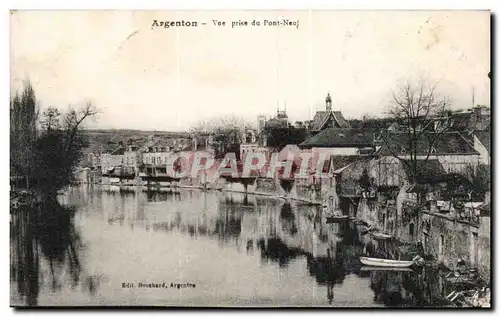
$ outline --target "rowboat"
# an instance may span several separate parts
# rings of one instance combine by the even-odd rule
[[[360,271],[378,271],[397,272],[415,272],[411,269],[406,267],[378,267],[368,266],[364,266],[360,268]]]
[[[374,239],[382,240],[386,240],[391,239],[394,237],[391,235],[379,232],[371,232],[372,235]]]
[[[360,260],[363,265],[378,267],[390,267],[407,268],[414,264],[414,262],[412,261],[393,260],[378,258],[364,257],[360,257]]]

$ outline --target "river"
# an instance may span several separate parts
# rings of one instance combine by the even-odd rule
[[[37,216],[28,210],[20,210],[11,216],[11,305],[19,306],[245,306],[383,307],[388,306],[415,306],[431,302],[434,294],[442,289],[438,280],[429,281],[429,274],[393,271],[376,271],[362,269],[358,259],[363,250],[356,231],[349,225],[323,224],[318,207],[273,198],[222,192],[205,192],[198,190],[183,190],[179,193],[114,192],[98,186],[83,186],[70,189],[65,195],[61,195],[56,204]]]

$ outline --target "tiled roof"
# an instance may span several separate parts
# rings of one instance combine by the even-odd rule
[[[333,114],[336,121],[340,128],[350,128],[350,124],[349,123],[344,117],[341,111],[333,111]]]
[[[303,148],[322,147],[367,147],[373,145],[373,135],[372,131],[368,130],[356,129],[348,129],[331,128],[324,130],[299,145]]]
[[[455,113],[451,114],[451,124],[452,124],[451,128],[458,131],[471,130],[484,130],[489,124],[489,114],[484,114],[480,115],[476,114],[476,111],[480,111],[477,107],[473,110],[471,109],[470,111],[464,112]]]
[[[426,156],[430,149],[432,153],[441,154],[477,154],[473,147],[473,145],[469,142],[458,132],[449,132],[441,134],[425,133],[420,137],[417,143],[417,154]],[[410,149],[409,144],[409,135],[405,132],[395,132],[388,135],[383,143],[381,154],[389,155],[390,153],[400,155],[409,154]],[[435,138],[437,139],[433,142],[431,141]],[[431,148],[431,142],[433,148]]]
[[[317,111],[312,122],[309,128],[313,131],[318,131],[322,129],[329,118],[330,118],[331,115],[335,121],[337,126],[341,128],[350,128],[350,124],[349,123],[343,116],[341,112],[342,111]]]
[[[180,149],[184,149],[192,146],[193,141],[185,138],[155,138],[152,140],[150,140],[145,143],[142,147],[143,150],[150,148],[164,148],[165,150]],[[200,144],[200,142],[197,143]]]
[[[472,122],[471,118],[473,114],[469,113],[454,113],[451,119],[452,129],[461,131],[464,130],[471,128]]]
[[[317,111],[311,124],[310,129],[314,131],[317,131],[321,129],[329,117],[331,113],[330,111]]]
[[[351,164],[356,162],[365,160],[367,158],[363,156],[348,155],[348,156],[331,155],[331,161],[334,171],[345,167],[350,165]]]
[[[117,147],[107,153],[114,155],[123,155],[125,152],[125,147],[121,146],[119,146]]]
[[[431,159],[427,160],[416,160],[416,168],[417,172],[416,179],[419,183],[430,183],[439,182],[443,180],[446,173],[441,163],[436,159]],[[412,178],[411,177],[412,172],[407,164],[403,164],[403,168],[408,178]]]

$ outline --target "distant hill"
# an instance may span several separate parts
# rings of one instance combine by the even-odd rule
[[[88,147],[83,151],[88,153],[93,152],[93,153],[98,152],[104,153],[113,151],[120,147],[125,147],[129,145],[143,145],[152,137],[156,139],[165,139],[186,138],[190,135],[186,132],[153,131],[148,131],[124,129],[89,129],[84,131],[88,141]]]

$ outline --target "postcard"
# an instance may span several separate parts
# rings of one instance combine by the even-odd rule
[[[491,307],[491,224],[490,219],[491,167],[491,13],[487,11],[338,11],[328,10],[232,11],[228,10],[152,11],[46,11],[14,10],[10,12],[10,301],[12,307],[260,307],[356,308]]]

